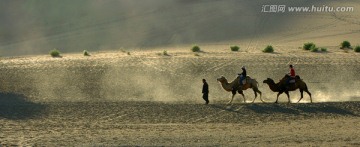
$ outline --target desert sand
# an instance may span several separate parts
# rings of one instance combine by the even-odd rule
[[[200,1],[178,0],[108,0],[104,1],[88,0],[69,0],[40,2],[36,1],[21,1],[3,0],[0,8],[0,43],[0,146],[360,146],[360,90],[360,54],[348,49],[340,49],[339,44],[346,39],[354,46],[360,44],[360,4],[353,0],[332,1],[326,0],[277,0],[273,1],[263,0],[252,1],[246,0],[222,1],[212,0]],[[274,104],[277,95],[262,81],[269,77],[277,81],[287,73],[289,64],[293,64],[297,73],[308,85],[314,103],[310,103],[309,96],[305,94],[303,99],[299,104],[300,92],[290,92],[291,103],[287,105],[287,99],[284,94],[279,97],[279,104]],[[251,90],[244,91],[246,102],[237,94],[231,107],[227,104],[232,94],[223,90],[216,79],[223,75],[231,82],[241,70],[241,66],[246,66],[249,75],[258,81],[264,104],[257,98],[253,104],[254,95]],[[354,6],[354,12],[284,13],[261,13],[262,5],[311,6]],[[205,106],[201,91],[203,78],[207,79],[210,87],[210,104]],[[328,52],[310,52],[302,49],[303,43],[313,42],[319,47],[326,47]],[[54,58],[47,54],[54,48],[60,49],[62,57]],[[267,45],[272,45],[275,50],[274,54],[261,52]],[[195,44],[200,46],[202,52],[194,53],[189,49]],[[229,51],[231,45],[238,45],[241,49],[237,52]],[[86,49],[92,56],[83,56],[81,52]],[[168,55],[163,55],[163,51],[167,51]]]
[[[119,145],[144,146],[242,146],[305,146],[311,145],[320,146],[359,146],[359,140],[359,106],[359,102],[343,103],[292,104],[239,104],[230,109],[224,109],[226,105],[218,104],[203,105],[199,104],[173,104],[146,102],[112,102],[108,103],[48,103],[40,105],[34,108],[34,104],[10,106],[4,108],[15,109],[19,114],[11,114],[8,118],[2,109],[2,117],[6,117],[1,119],[1,144],[5,145],[74,146],[115,146]]]
[[[134,51],[129,55],[123,51],[95,52],[89,57],[78,54],[63,54],[63,58],[53,58],[48,55],[5,58],[1,60],[1,70],[2,74],[0,118],[1,126],[0,140],[2,145],[77,146],[115,146],[119,145],[142,146],[306,146],[310,145],[321,146],[359,146],[359,124],[360,119],[359,92],[357,88],[359,84],[358,74],[360,55],[354,52],[345,52],[338,49],[330,50],[326,53],[313,53],[298,49],[279,51],[275,53],[249,52],[245,51],[233,52],[220,46],[209,46],[196,56],[188,49],[168,50],[169,56],[161,55],[162,50]],[[296,65],[298,72],[308,84],[314,103],[309,104],[309,98],[306,94],[300,103],[295,103],[299,97],[299,91],[290,93],[292,103],[288,104],[285,95],[280,96],[280,104],[274,104],[276,96],[262,81],[268,77],[279,80],[287,70],[289,62]],[[257,99],[254,103],[250,103],[254,97],[252,91],[245,91],[247,104],[237,95],[231,108],[226,105],[232,95],[222,89],[216,78],[222,75],[233,79],[240,68],[239,65],[247,65],[250,75],[258,80],[266,104]],[[207,78],[210,86],[210,104],[205,106],[201,96],[201,78]],[[340,76],[346,72],[346,76]]]

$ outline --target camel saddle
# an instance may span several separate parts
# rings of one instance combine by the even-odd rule
[[[242,82],[243,86],[244,85],[246,84],[246,80],[248,79],[244,79]]]
[[[300,76],[296,75],[295,77],[292,77],[286,74],[284,78],[285,80],[289,78],[290,78],[289,84],[293,84],[297,82],[296,81],[300,79]]]
[[[292,78],[289,82],[289,84],[292,84],[296,82],[295,78]]]
[[[244,85],[245,85],[250,78],[251,77],[247,76],[241,81],[243,86]],[[240,76],[239,79],[240,80]],[[238,82],[240,83],[240,81]]]

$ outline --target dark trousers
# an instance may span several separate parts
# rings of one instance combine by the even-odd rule
[[[246,77],[245,77],[241,75],[240,77],[239,84],[242,85],[243,85],[243,79],[244,81]]]
[[[207,105],[209,102],[208,97],[208,93],[203,93],[203,98],[206,102]]]

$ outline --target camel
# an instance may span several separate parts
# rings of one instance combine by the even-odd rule
[[[238,77],[230,83],[228,83],[227,79],[223,76],[222,76],[216,80],[220,82],[223,89],[229,92],[232,92],[232,97],[228,104],[231,104],[233,100],[237,90],[238,92],[238,93],[242,95],[244,99],[244,103],[246,103],[246,101],[245,97],[243,93],[243,90],[245,90],[249,88],[252,88],[254,92],[255,96],[254,100],[252,102],[253,104],[257,97],[257,93],[261,94],[260,95],[260,99],[263,103],[264,102],[261,97],[262,94],[260,90],[259,92],[258,86],[258,82],[254,79],[248,76],[246,78],[246,84],[243,85],[241,90],[240,88],[239,90],[239,77]],[[233,87],[238,87],[238,89],[234,89]]]
[[[308,88],[305,82],[298,76],[295,77],[295,83],[289,85],[289,87],[286,86],[287,78],[288,80],[289,75],[284,75],[286,76],[282,79],[277,83],[276,83],[270,78],[268,78],[262,82],[268,84],[269,88],[274,92],[278,92],[276,102],[274,103],[278,103],[278,101],[279,95],[285,92],[288,98],[288,103],[290,103],[290,100],[289,91],[294,91],[297,89],[299,89],[301,94],[301,98],[299,99],[298,104],[303,98],[303,91],[305,91],[310,97],[311,104],[312,102],[311,94],[308,90]]]

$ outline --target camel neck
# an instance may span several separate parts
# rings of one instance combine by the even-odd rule
[[[268,83],[269,88],[274,92],[278,92],[279,91],[278,84],[274,83],[276,82],[270,82],[272,83]]]
[[[232,86],[229,82],[228,84],[228,81],[225,81],[221,82],[221,84],[224,90],[228,91],[232,91]]]

